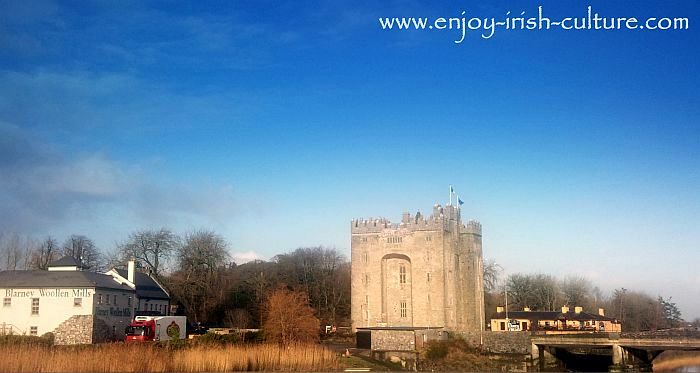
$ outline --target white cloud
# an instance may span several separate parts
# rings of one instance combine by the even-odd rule
[[[263,258],[258,254],[253,251],[249,251],[245,252],[235,252],[231,255],[234,262],[238,264],[242,264],[248,262],[256,260],[262,260]]]

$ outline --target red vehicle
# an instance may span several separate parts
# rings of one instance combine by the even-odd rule
[[[186,335],[186,316],[137,316],[126,329],[125,342],[148,341],[166,341],[174,339],[185,339]]]

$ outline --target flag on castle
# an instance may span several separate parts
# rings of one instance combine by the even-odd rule
[[[460,206],[464,204],[464,200],[463,202],[462,200],[458,198],[458,203]]]

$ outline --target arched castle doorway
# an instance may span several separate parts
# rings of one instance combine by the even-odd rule
[[[401,254],[386,254],[382,259],[382,321],[389,326],[413,326],[412,299],[412,288],[411,284],[412,278],[411,261],[408,256]]]

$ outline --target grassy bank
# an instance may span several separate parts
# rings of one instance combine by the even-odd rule
[[[338,369],[338,358],[335,353],[319,345],[298,345],[285,348],[267,344],[231,346],[200,345],[175,349],[147,344],[105,344],[90,346],[58,346],[52,347],[36,345],[0,345],[0,354],[3,358],[0,367],[0,372],[214,372],[239,371],[317,371]]]

